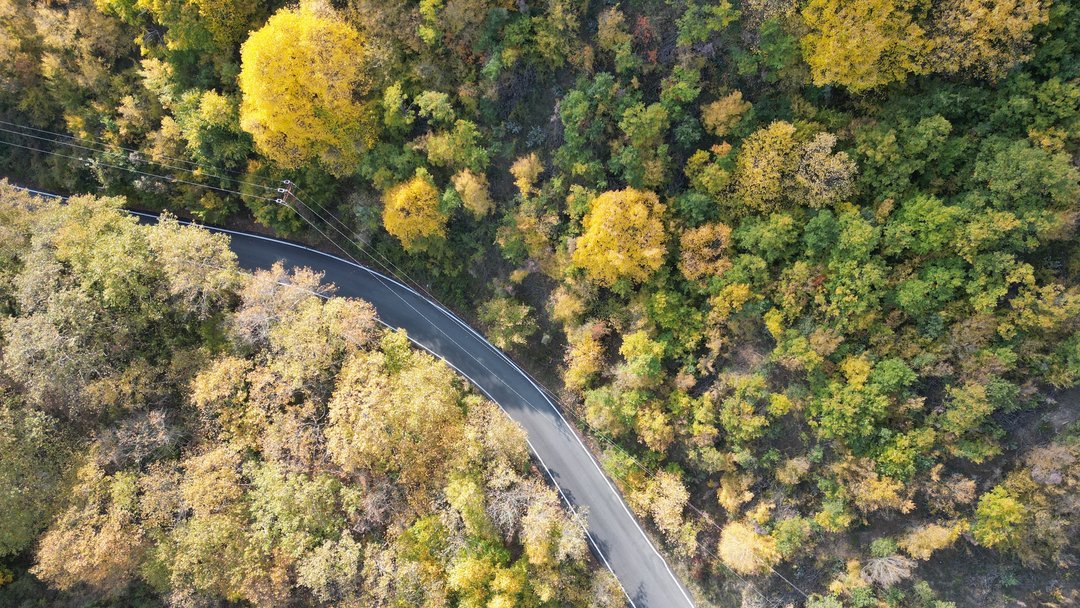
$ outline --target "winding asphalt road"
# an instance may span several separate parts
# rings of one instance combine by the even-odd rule
[[[280,260],[287,267],[306,267],[325,273],[325,280],[336,284],[338,295],[365,299],[374,306],[381,321],[392,328],[404,328],[413,342],[447,362],[527,430],[530,448],[566,502],[576,508],[587,508],[587,536],[596,555],[617,577],[634,608],[694,608],[691,597],[643,531],[614,486],[556,406],[530,377],[505,355],[451,312],[393,279],[343,259],[293,243],[237,231],[208,227],[211,231],[229,234],[240,266],[249,270],[268,268]],[[154,215],[135,213],[149,223],[157,219]]]

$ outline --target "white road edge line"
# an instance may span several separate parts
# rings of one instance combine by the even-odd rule
[[[599,555],[605,566],[613,576],[632,608],[636,608],[636,604],[614,572],[603,552],[578,514],[573,504],[569,501],[550,470],[544,462],[542,458],[529,439],[526,432],[526,442],[529,448],[558,492],[561,498],[574,517],[575,522],[581,527],[594,551]],[[450,362],[410,336],[409,340],[422,349],[443,362],[463,377],[470,381],[487,399],[498,406],[511,421],[513,420],[506,411],[489,393],[467,374]],[[390,329],[397,329],[377,318],[377,321]]]

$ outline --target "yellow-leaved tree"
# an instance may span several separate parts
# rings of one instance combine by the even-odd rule
[[[1045,0],[1001,0],[990,2],[983,0],[944,0],[940,5],[933,27],[936,45],[932,62],[936,71],[997,79],[1002,76],[1015,65],[1028,59],[1033,40],[1032,29],[1048,21],[1050,3]]]
[[[738,155],[735,176],[735,195],[738,203],[759,212],[770,212],[779,210],[786,194],[793,187],[792,178],[798,162],[796,128],[786,121],[775,121],[766,127],[761,128],[746,138]]]
[[[701,109],[702,123],[709,132],[718,137],[723,137],[729,134],[739,123],[747,112],[752,108],[752,104],[744,100],[741,91],[736,90],[717,100],[705,105]]]
[[[801,13],[809,32],[802,38],[803,56],[810,68],[814,83],[818,85],[839,84],[854,92],[860,92],[903,79],[910,73],[923,73],[931,45],[923,30],[913,19],[906,0],[810,0]]]
[[[760,533],[749,523],[738,521],[731,521],[723,529],[718,547],[719,559],[730,568],[741,574],[758,574],[768,570],[780,559],[775,540],[769,536]]]
[[[374,116],[362,99],[369,89],[366,46],[360,34],[331,11],[309,3],[297,8],[282,9],[274,15],[242,45],[239,83],[243,96],[240,112],[240,126],[252,135],[256,146],[260,152],[283,167],[294,168],[316,159],[333,174],[343,176],[352,173],[363,152],[374,143]]]
[[[610,286],[624,278],[639,282],[645,280],[662,265],[666,250],[664,225],[661,218],[664,210],[655,193],[628,188],[624,190],[604,192],[595,199],[583,221],[584,233],[578,240],[572,258],[574,264],[584,269],[591,280],[599,285]]]
[[[495,207],[488,191],[488,182],[486,176],[474,172],[468,169],[464,169],[453,176],[451,180],[455,189],[461,198],[465,208],[476,217],[481,217],[486,215]]]
[[[386,191],[384,199],[383,223],[387,231],[400,240],[406,250],[420,250],[429,238],[440,238],[445,236],[447,218],[440,208],[438,191],[430,181],[422,176],[418,175]]]
[[[680,235],[680,251],[679,270],[690,280],[706,283],[712,278],[720,275],[731,267],[732,263],[727,254],[732,244],[731,228],[724,224],[717,222],[686,230]]]

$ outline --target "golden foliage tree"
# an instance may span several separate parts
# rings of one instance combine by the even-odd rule
[[[580,559],[586,555],[588,550],[584,534],[584,520],[576,516],[572,519],[562,508],[555,492],[545,487],[536,487],[531,502],[521,522],[521,538],[526,556],[530,563],[539,566],[555,566],[568,557]]]
[[[717,100],[702,106],[701,111],[702,122],[707,130],[714,135],[721,137],[728,135],[739,123],[747,112],[752,108],[752,104],[744,100],[741,91],[736,90]]]
[[[650,515],[670,543],[675,546],[678,552],[685,556],[693,555],[697,548],[697,534],[699,530],[694,523],[684,516],[684,512],[689,502],[689,494],[682,479],[678,474],[666,471],[659,471],[648,483],[642,491],[632,493],[627,497],[630,504],[638,513]]]
[[[951,546],[962,534],[968,530],[968,523],[962,520],[951,524],[929,523],[918,526],[908,531],[898,542],[899,546],[915,559],[928,560],[934,552]]]
[[[679,268],[685,277],[693,281],[706,282],[712,277],[718,276],[733,266],[727,254],[732,244],[730,226],[717,222],[684,231],[680,237],[680,251]]]
[[[935,47],[932,59],[934,71],[998,78],[1015,65],[1028,59],[1032,40],[1032,29],[1037,25],[1047,23],[1049,3],[1043,0],[947,0],[939,6],[940,15],[934,20]]]
[[[123,472],[111,477],[92,461],[79,468],[69,504],[43,536],[38,549],[36,565],[33,570],[36,575],[62,589],[68,589],[82,583],[107,596],[120,594],[135,575],[146,540],[136,520],[136,484],[134,475]]]
[[[544,170],[544,166],[535,152],[518,158],[512,165],[510,171],[515,179],[515,184],[523,197],[527,197],[533,193],[535,184],[539,176]]]
[[[329,425],[326,431],[330,453],[336,462],[348,472],[370,468],[381,469],[400,476],[399,482],[409,487],[429,487],[440,482],[448,464],[445,456],[461,435],[464,418],[461,402],[461,393],[451,369],[427,354],[408,353],[402,369],[395,371],[392,352],[376,352],[352,357],[342,369],[337,388],[329,405]]]
[[[913,19],[906,0],[810,0],[801,13],[809,31],[802,39],[803,56],[810,68],[814,83],[818,85],[839,84],[854,92],[860,92],[903,79],[910,73],[924,72],[928,53],[931,46],[923,30]]]
[[[252,34],[241,48],[242,67],[238,82],[243,95],[240,119],[241,127],[251,134],[259,151],[284,168],[295,168],[316,159],[335,175],[344,176],[352,173],[361,155],[373,142],[373,121],[365,104],[356,100],[368,91],[368,78],[365,73],[367,52],[363,38],[356,30],[332,13],[305,5],[299,8],[281,10],[270,18],[264,27]]]
[[[456,174],[451,178],[454,188],[462,200],[463,206],[476,217],[486,216],[494,207],[494,203],[489,195],[487,178],[482,174],[476,173],[468,169],[464,169]]]
[[[604,353],[602,345],[595,335],[586,327],[568,334],[568,343],[565,357],[566,369],[564,373],[564,380],[568,388],[572,390],[584,390],[595,377],[602,371],[604,363],[603,357]]]
[[[624,278],[639,282],[645,280],[662,265],[666,251],[664,226],[661,217],[665,209],[653,192],[629,189],[605,192],[594,200],[590,210],[583,220],[584,230],[572,255],[573,263],[584,269],[591,280],[600,285],[609,286]]]
[[[762,212],[770,212],[777,209],[790,185],[792,174],[798,162],[796,132],[794,125],[784,121],[776,121],[750,135],[745,141],[737,157],[735,184],[735,194],[737,203]]]
[[[422,250],[425,240],[444,237],[447,218],[440,208],[439,192],[430,181],[421,176],[417,176],[390,189],[384,196],[383,224],[390,234],[398,238],[407,250]]]
[[[727,524],[723,529],[718,547],[718,554],[723,563],[740,574],[758,574],[766,571],[774,565],[779,559],[779,553],[774,539],[755,530],[753,526],[744,522],[734,521]]]

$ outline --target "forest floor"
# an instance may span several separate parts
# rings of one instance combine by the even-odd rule
[[[1047,564],[1039,569],[1025,568],[1017,559],[998,552],[978,547],[971,543],[958,543],[955,547],[942,552],[920,567],[920,576],[929,582],[942,598],[955,602],[958,608],[997,608],[1035,606],[1054,608],[1080,605],[1080,582],[1075,569],[1079,564]],[[1006,451],[986,465],[992,468],[992,476],[986,483],[987,489],[1000,481],[1010,471],[1004,466],[1013,463],[1031,449],[1048,443],[1080,421],[1080,386],[1062,391],[1048,391],[1050,398],[1046,405],[1009,415],[999,423],[1008,438]]]

